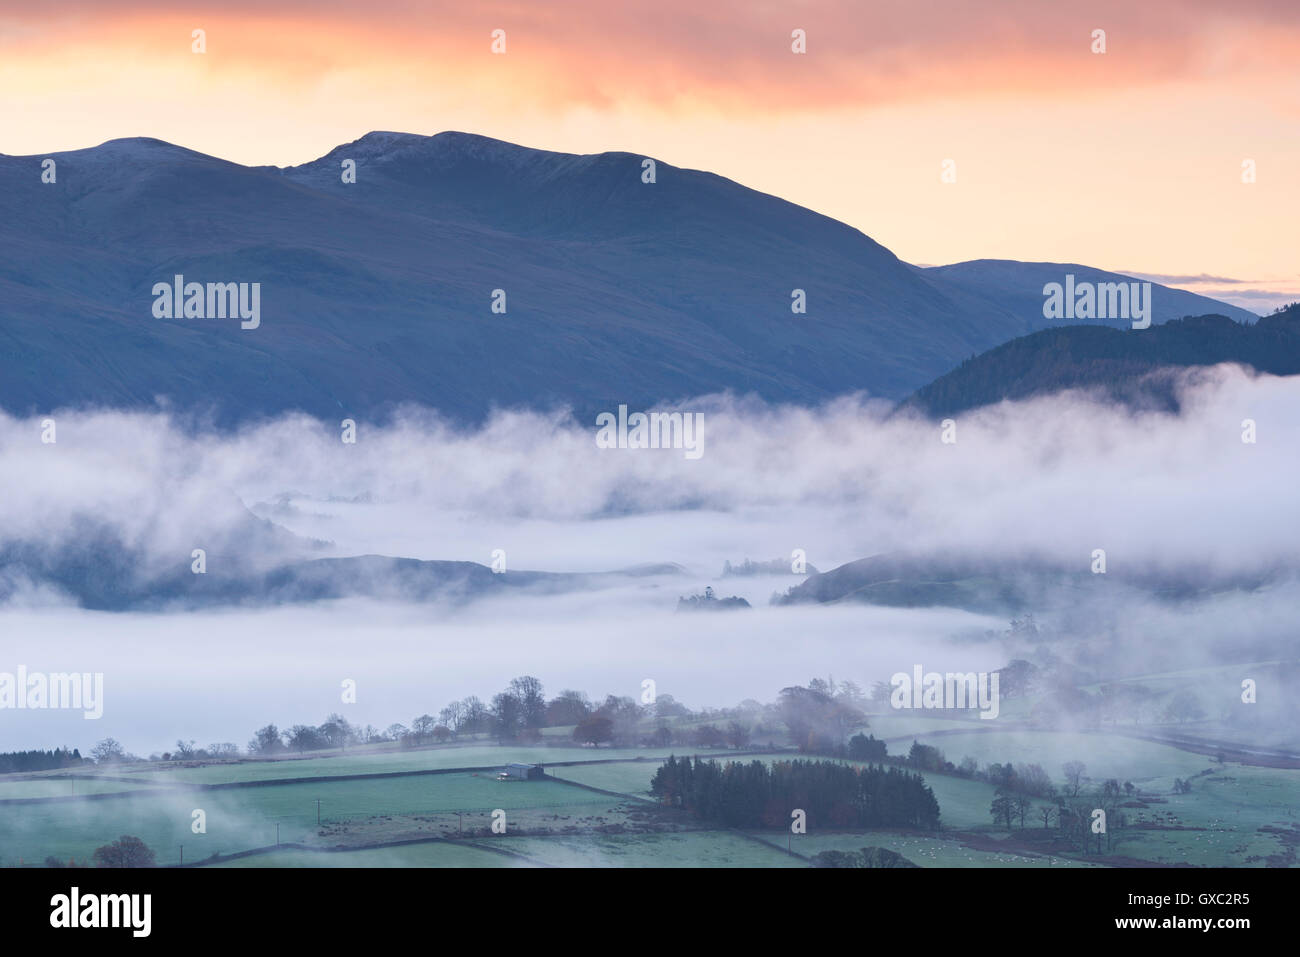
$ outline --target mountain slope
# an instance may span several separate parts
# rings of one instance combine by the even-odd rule
[[[1300,375],[1300,304],[1249,325],[1239,324],[1223,316],[1204,316],[1173,321],[1147,329],[1125,331],[1094,326],[1075,326],[1046,330],[1013,340],[972,359],[919,390],[903,404],[932,416],[946,416],[1006,399],[1020,399],[1070,388],[1099,388],[1108,398],[1137,407],[1178,410],[1177,382],[1179,370],[1233,362],[1273,375]]]
[[[899,399],[967,357],[1043,324],[998,304],[997,297],[903,263],[881,245],[848,226],[717,176],[658,163],[656,184],[641,182],[642,157],[624,152],[581,156],[528,149],[474,135],[372,133],[305,166],[246,168],[151,139],[115,140],[92,149],[56,154],[57,183],[40,182],[41,156],[0,158],[0,409],[30,415],[70,406],[167,407],[229,425],[297,409],[328,418],[381,415],[404,401],[432,405],[458,421],[477,421],[495,406],[571,405],[583,419],[624,402],[636,408],[724,390],[807,404],[857,390]],[[188,281],[261,283],[261,325],[247,331],[234,319],[155,319],[152,288],[178,274]],[[808,315],[791,314],[791,290],[807,290]],[[356,183],[344,184],[340,174],[344,159],[356,161]],[[506,292],[506,315],[489,310],[496,288]]]
[[[856,560],[812,576],[773,599],[776,605],[849,603],[896,607],[951,607],[983,614],[1011,615],[1027,610],[1111,602],[1126,592],[1143,593],[1147,598],[1176,602],[1232,591],[1250,591],[1273,582],[1294,579],[1295,570],[1280,566],[1256,573],[1227,573],[1211,566],[1192,563],[1176,571],[1157,568],[1139,569],[1121,579],[1091,573],[1086,559],[1067,565],[1046,555],[1004,559],[989,554],[936,553],[932,554],[890,553]]]
[[[961,290],[975,298],[992,301],[1014,314],[1025,318],[1032,331],[1064,323],[1043,319],[1044,286],[1049,283],[1064,283],[1066,275],[1073,275],[1076,282],[1093,284],[1144,281],[1129,276],[1077,264],[996,260],[974,260],[950,265],[924,268],[922,273],[928,278],[941,280],[950,291]],[[1157,324],[1184,317],[1220,313],[1239,322],[1254,322],[1258,317],[1246,310],[1197,294],[1152,282],[1152,323]],[[1130,320],[1093,320],[1098,324],[1121,328],[1131,328]],[[1084,320],[1065,320],[1070,323]]]

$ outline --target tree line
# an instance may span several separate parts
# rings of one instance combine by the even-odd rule
[[[57,748],[53,750],[31,750],[0,753],[0,773],[39,771],[75,767],[87,762],[81,755],[78,749]]]
[[[811,760],[730,762],[721,765],[717,760],[670,756],[652,778],[651,793],[666,805],[687,810],[701,820],[730,827],[751,828],[789,827],[794,810],[803,810],[808,828],[895,827],[933,829],[939,826],[940,809],[934,794],[919,775],[896,767],[871,766],[859,767],[832,761]]]

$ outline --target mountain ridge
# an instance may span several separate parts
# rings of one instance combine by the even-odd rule
[[[1283,376],[1300,375],[1300,306],[1300,302],[1250,324],[1239,323],[1223,315],[1187,317],[1142,330],[1120,330],[1094,326],[1063,326],[1018,337],[970,359],[911,395],[898,409],[915,409],[931,417],[947,416],[1006,400],[1020,400],[1070,389],[1098,390],[1106,399],[1134,408],[1176,412],[1180,409],[1179,390],[1184,372],[1231,362],[1260,373]]]
[[[429,406],[458,422],[479,422],[496,408],[568,407],[582,420],[623,403],[643,409],[721,392],[810,405],[857,391],[899,400],[978,352],[1044,324],[1040,313],[1007,310],[984,285],[912,267],[856,228],[720,176],[656,161],[656,183],[642,183],[641,155],[619,152],[575,154],[541,151],[455,130],[430,137],[377,130],[299,167],[246,167],[147,137],[116,139],[89,149],[56,153],[57,182],[40,182],[40,156],[0,156],[0,278],[0,409],[23,416],[88,406],[167,409],[204,416],[221,428],[297,410],[318,417],[383,417],[407,402]],[[250,332],[229,321],[153,318],[151,288],[179,273],[188,281],[260,283],[263,322]],[[356,183],[341,181],[342,158],[359,159]],[[790,311],[795,289],[807,291],[807,315]],[[491,312],[493,292],[506,291],[506,315]]]

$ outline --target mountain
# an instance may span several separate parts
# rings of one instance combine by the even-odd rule
[[[1142,330],[1119,330],[1096,326],[1073,326],[1042,331],[1010,341],[968,361],[916,392],[903,406],[917,409],[933,417],[947,416],[1006,399],[1021,399],[1069,388],[1099,389],[1108,398],[1134,407],[1179,410],[1177,389],[1181,370],[1235,362],[1260,372],[1283,376],[1300,374],[1300,304],[1295,304],[1248,326],[1219,315],[1180,319]]]
[[[598,589],[654,576],[681,576],[684,569],[672,563],[647,564],[613,571],[558,573],[521,570],[498,573],[475,562],[424,560],[378,555],[311,557],[311,553],[325,550],[329,543],[304,540],[273,523],[251,517],[212,543],[218,547],[206,549],[204,574],[194,573],[189,552],[177,551],[175,560],[163,565],[140,546],[123,540],[110,525],[83,519],[67,541],[19,541],[0,544],[0,603],[41,588],[86,608],[105,611],[254,607],[353,597],[418,602],[460,603],[522,589],[541,594]]]
[[[1031,322],[1034,329],[1044,328],[1047,324],[1043,319],[1044,287],[1050,283],[1064,284],[1066,275],[1073,275],[1076,283],[1120,283],[1145,282],[1140,278],[1097,269],[1080,264],[1033,262],[985,259],[921,269],[926,278],[941,280],[950,291],[960,289],[973,298],[987,300]],[[1249,311],[1203,296],[1152,282],[1152,323],[1157,324],[1184,317],[1220,313],[1240,322],[1253,322],[1259,317]],[[1120,328],[1132,328],[1129,319],[1113,320],[1094,320],[1100,324]]]
[[[530,149],[454,131],[429,137],[377,131],[298,168],[245,167],[152,139],[115,140],[94,148],[54,154],[56,182],[41,182],[43,156],[0,157],[0,406],[23,416],[83,405],[174,409],[226,426],[298,409],[323,418],[381,416],[403,402],[432,406],[458,421],[478,421],[494,407],[571,405],[583,419],[626,402],[632,410],[724,390],[807,404],[855,390],[899,399],[973,354],[1050,324],[1016,286],[1004,303],[991,282],[974,282],[957,267],[917,270],[856,229],[715,175],[656,163],[656,183],[642,183],[643,156],[627,153],[576,155]],[[260,324],[248,329],[232,318],[155,318],[154,286],[179,275],[196,283],[260,283]],[[807,291],[807,316],[791,314],[793,289]],[[506,292],[504,316],[489,309],[497,289]],[[341,181],[346,160],[355,162],[356,182]]]

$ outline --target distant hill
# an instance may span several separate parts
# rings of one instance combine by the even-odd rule
[[[1029,555],[1011,560],[987,555],[887,553],[852,561],[808,579],[772,600],[775,605],[850,603],[897,607],[952,607],[985,614],[1011,615],[1064,603],[1110,600],[1130,588],[1160,600],[1184,601],[1230,590],[1253,590],[1268,582],[1292,578],[1295,571],[1281,566],[1259,574],[1229,574],[1207,565],[1172,571],[1157,569],[1136,570],[1121,580],[1113,576],[1092,574],[1085,557],[1069,567],[1045,557]]]
[[[1139,278],[1098,269],[1081,264],[982,259],[942,266],[924,267],[922,271],[927,278],[942,280],[948,289],[960,289],[971,297],[988,300],[1031,323],[1031,329],[1043,329],[1046,324],[1042,318],[1045,296],[1043,290],[1048,283],[1064,284],[1066,275],[1073,275],[1076,283],[1146,282]],[[1258,317],[1254,313],[1211,298],[1152,282],[1153,323],[1157,324],[1180,318],[1210,314],[1222,314],[1240,322],[1254,322]],[[1093,324],[1106,325],[1117,328],[1130,328],[1130,321],[1122,320],[1092,320]],[[1069,320],[1056,325],[1072,324],[1075,320]]]
[[[1122,330],[1093,326],[1074,326],[1045,330],[1012,340],[965,362],[920,390],[902,405],[935,417],[946,416],[1007,399],[1021,399],[1071,388],[1099,389],[1107,398],[1136,407],[1177,411],[1176,374],[1182,369],[1234,362],[1261,372],[1283,376],[1300,374],[1300,304],[1296,304],[1247,326],[1220,315],[1181,319],[1142,330]]]
[[[811,564],[805,563],[802,572],[793,571],[791,559],[777,558],[765,561],[754,561],[747,558],[741,563],[735,566],[729,560],[725,561],[721,573],[722,577],[749,577],[763,575],[783,575],[818,574],[818,569]]]
[[[174,560],[163,563],[137,543],[125,540],[110,523],[85,518],[78,520],[74,534],[61,541],[25,540],[0,543],[0,604],[31,587],[49,588],[86,609],[113,611],[232,606],[256,607],[360,596],[390,600],[459,603],[518,589],[547,593],[597,589],[652,576],[681,576],[685,569],[673,563],[645,564],[613,571],[562,573],[516,570],[498,573],[475,562],[424,560],[376,555],[317,557],[331,548],[330,543],[302,538],[243,509],[246,517],[220,529],[216,524],[196,536],[206,544],[205,573],[194,574],[190,552],[179,549]]]
[[[643,156],[626,152],[579,155],[541,151],[460,132],[426,136],[376,131],[302,166],[249,168],[149,138],[113,140],[94,148],[55,154],[57,182],[41,182],[42,155],[0,157],[0,409],[25,415],[83,404],[207,413],[221,426],[297,410],[327,418],[382,415],[401,402],[435,407],[454,420],[477,421],[495,407],[571,405],[583,419],[626,402],[633,410],[724,390],[806,405],[857,390],[899,400],[973,354],[1045,326],[1040,294],[970,265],[918,270],[855,228],[715,175],[657,163],[655,183],[642,183]],[[260,326],[242,330],[237,319],[155,318],[153,287],[180,274],[189,283],[260,283]],[[807,315],[791,313],[792,290],[807,293]],[[504,316],[490,312],[496,289],[506,293]],[[344,161],[355,161],[356,182],[341,181]]]

